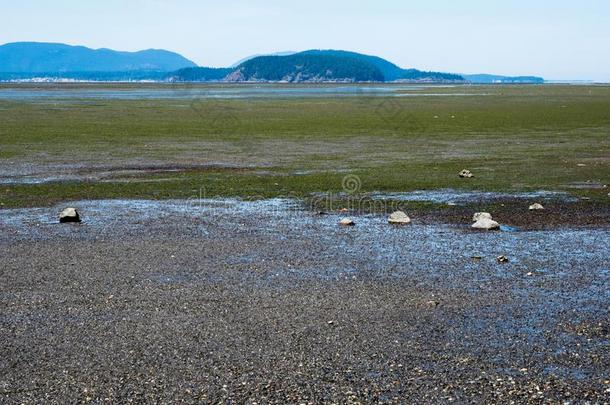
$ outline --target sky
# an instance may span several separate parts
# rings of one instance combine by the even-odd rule
[[[606,0],[505,0],[377,0],[373,1],[323,0],[292,1],[286,0],[56,0],[0,0],[0,44],[21,41],[56,42],[128,51],[156,48],[178,52],[201,66],[226,67],[249,55],[312,49],[342,49],[381,56],[403,67],[459,73],[489,73],[511,75],[539,75],[551,80],[590,80],[610,82],[610,1]]]

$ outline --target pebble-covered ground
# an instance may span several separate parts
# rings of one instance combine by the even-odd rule
[[[437,222],[412,216],[413,224],[401,227],[387,225],[385,214],[354,215],[355,227],[338,227],[342,214],[317,215],[285,200],[246,202],[227,200],[202,202],[88,201],[72,203],[84,218],[81,224],[57,224],[58,207],[0,211],[0,403],[150,402],[223,403],[610,403],[610,229],[600,221],[590,225],[522,228],[512,232],[473,232],[468,225],[440,216]],[[505,264],[495,260],[501,254],[510,260]],[[462,206],[460,216],[472,215]]]

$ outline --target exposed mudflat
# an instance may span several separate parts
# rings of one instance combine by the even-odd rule
[[[1,402],[20,403],[103,401],[310,403],[382,402],[387,403],[489,402],[606,403],[610,401],[610,264],[608,260],[610,229],[600,221],[591,226],[569,224],[531,230],[515,224],[516,232],[472,232],[468,225],[472,207],[450,207],[458,213],[411,214],[414,224],[400,227],[389,226],[383,214],[351,215],[357,226],[339,227],[340,214],[317,215],[293,200],[238,201],[229,199],[197,201],[86,201],[67,204],[78,208],[85,222],[78,224],[57,224],[58,207],[0,211],[0,391]],[[558,211],[569,203],[553,200],[549,212]],[[509,263],[497,263],[498,255],[508,256]],[[586,206],[574,203],[572,210],[587,210]]]

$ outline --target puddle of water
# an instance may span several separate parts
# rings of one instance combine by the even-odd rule
[[[595,190],[600,189],[604,189],[608,188],[608,185],[597,182],[574,182],[576,183],[571,183],[567,186],[570,188],[577,189],[590,189]]]
[[[506,225],[500,225],[500,230],[506,232],[516,232],[520,230],[518,228]]]
[[[173,174],[191,170],[240,169],[245,167],[221,163],[214,163],[199,165],[152,165],[113,167],[93,166],[88,168],[82,165],[66,164],[49,166],[44,172],[38,171],[34,168],[26,166],[13,167],[10,163],[1,169],[0,184],[41,184],[57,182],[80,181],[106,181],[110,182],[161,181],[157,179],[119,178],[123,176],[133,176],[141,174]],[[54,175],[48,175],[51,171]]]
[[[45,177],[37,176],[18,176],[0,177],[0,184],[5,185],[16,185],[23,184],[30,185],[50,183],[56,182],[79,181],[83,180],[83,176],[71,175],[66,175],[64,176],[43,176]]]
[[[515,228],[503,226],[504,232],[472,232],[468,224],[461,226],[441,224],[423,225],[415,223],[408,226],[397,227],[388,225],[386,215],[355,215],[356,226],[347,228],[337,226],[343,215],[331,214],[320,216],[307,210],[301,201],[290,199],[274,199],[251,201],[227,198],[217,199],[157,201],[149,200],[111,200],[70,202],[49,208],[15,209],[0,210],[0,239],[50,239],[67,236],[86,238],[130,234],[154,238],[169,232],[211,239],[238,233],[275,241],[293,242],[303,238],[324,246],[327,250],[320,251],[320,257],[328,257],[331,264],[335,250],[339,248],[342,256],[352,257],[355,262],[372,259],[383,265],[385,276],[400,277],[415,269],[430,275],[449,264],[458,264],[465,272],[474,271],[472,277],[480,281],[490,277],[520,277],[529,272],[561,278],[568,269],[598,260],[606,253],[603,247],[610,245],[610,232],[602,229],[565,229],[522,232]],[[83,220],[81,224],[70,225],[57,223],[59,212],[68,205],[78,208]],[[259,256],[253,252],[233,259],[238,264],[247,264],[258,260]],[[510,262],[499,267],[495,259],[498,255],[508,255]],[[343,269],[360,267],[352,263],[346,263]],[[608,266],[596,270],[607,276]],[[403,263],[412,263],[413,269],[404,268]],[[483,267],[494,272],[477,272]],[[474,260],[472,256],[480,256],[481,260]],[[368,252],[366,257],[362,257],[362,251]]]
[[[32,225],[57,225],[59,212],[67,206],[73,206],[77,208],[83,221],[82,225],[94,226],[136,223],[164,218],[169,216],[200,217],[212,215],[217,216],[225,215],[244,214],[255,212],[264,212],[270,214],[300,210],[300,204],[297,200],[285,199],[274,199],[251,201],[227,198],[225,199],[169,200],[99,200],[68,202],[56,207],[46,208],[0,210],[0,224],[22,227]]]
[[[53,100],[57,101],[97,99],[122,99],[126,100],[149,99],[228,99],[263,98],[320,97],[357,97],[361,96],[372,97],[426,97],[449,96],[473,96],[482,94],[458,93],[425,93],[419,91],[432,87],[424,85],[377,85],[373,86],[351,85],[325,86],[236,86],[218,87],[188,86],[184,87],[159,84],[157,88],[131,89],[98,88],[94,89],[67,89],[63,88],[43,89],[19,88],[0,88],[0,99],[22,101]],[[449,88],[455,86],[443,86]]]
[[[512,193],[500,192],[466,191],[451,189],[441,189],[439,190],[422,190],[409,192],[393,193],[371,193],[370,198],[374,200],[416,201],[421,201],[445,204],[449,203],[462,204],[489,201],[499,199],[523,199],[527,200],[538,199],[546,200],[557,199],[563,201],[577,201],[577,199],[564,192],[547,191],[543,190],[528,192],[518,192]]]

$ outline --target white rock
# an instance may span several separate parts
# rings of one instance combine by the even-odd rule
[[[536,203],[529,206],[529,210],[544,210],[544,208],[541,204],[537,203]]]
[[[459,177],[464,178],[470,178],[474,177],[474,176],[470,170],[464,169],[459,173]]]
[[[339,224],[342,226],[354,226],[355,224],[355,223],[352,219],[348,218],[345,218],[341,220]]]
[[[59,219],[60,223],[79,222],[81,221],[78,213],[76,209],[74,208],[65,208],[60,214]]]
[[[492,215],[490,213],[484,212],[478,212],[473,215],[473,221],[476,222],[480,220],[481,219],[492,219]]]
[[[500,228],[500,224],[497,222],[489,218],[482,218],[475,222],[472,226],[473,229],[486,230],[496,230]]]
[[[411,219],[407,216],[407,214],[401,211],[396,211],[389,216],[388,222],[391,224],[395,224],[400,225],[405,224],[409,224],[411,223]]]

